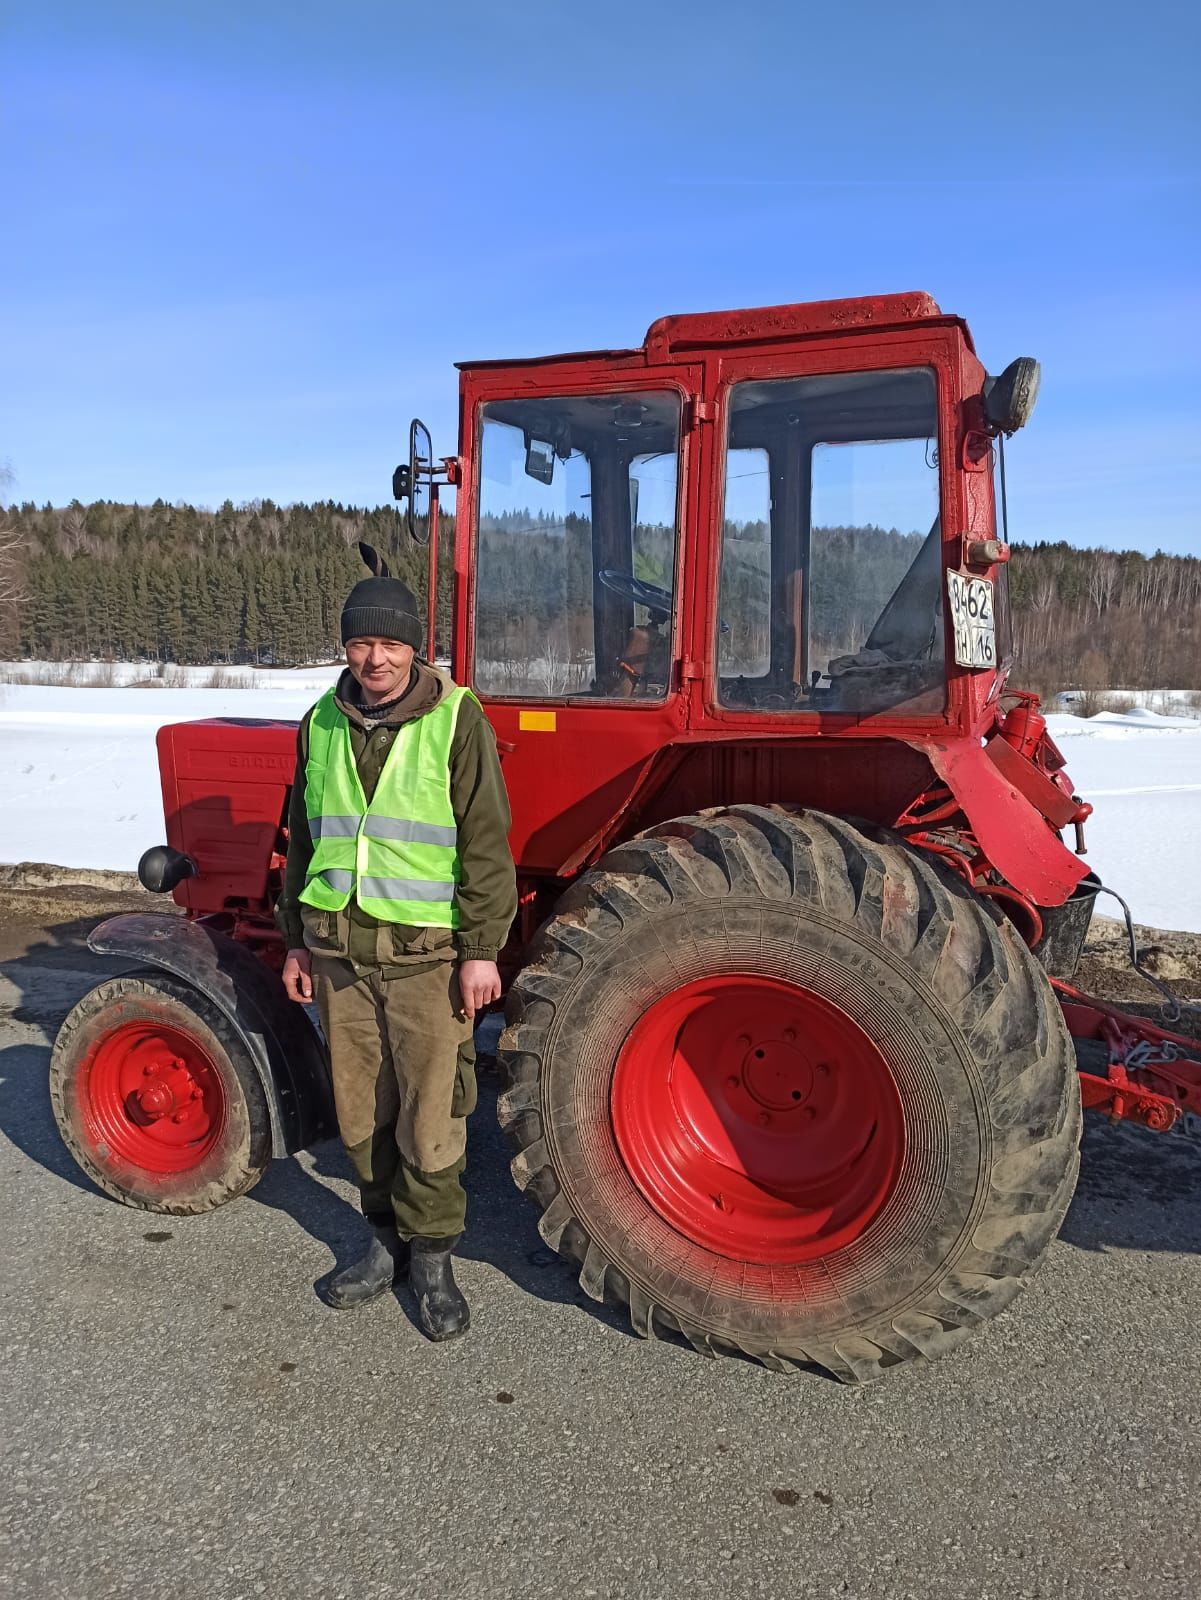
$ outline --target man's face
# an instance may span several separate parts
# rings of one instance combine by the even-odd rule
[[[415,652],[413,646],[395,640],[373,636],[349,640],[345,648],[348,667],[362,690],[365,702],[371,705],[386,702],[401,693],[409,679]]]

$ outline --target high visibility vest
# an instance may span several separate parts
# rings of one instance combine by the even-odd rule
[[[363,910],[383,922],[456,929],[460,926],[456,892],[460,876],[457,830],[450,794],[450,756],[460,705],[469,691],[456,685],[432,711],[400,726],[369,804],[356,767],[347,718],[337,707],[332,688],[316,703],[310,719],[306,787],[306,806],[314,850],[300,900],[320,910],[339,911],[354,897]]]

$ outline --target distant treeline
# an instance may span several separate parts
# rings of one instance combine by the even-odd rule
[[[7,633],[5,653],[52,660],[85,658],[152,659],[185,663],[296,663],[330,658],[339,648],[339,610],[351,585],[368,574],[356,547],[362,539],[386,553],[393,574],[405,578],[424,605],[427,556],[404,535],[396,510],[361,511],[332,503],[280,507],[268,500],[237,507],[228,501],[216,512],[160,502],[144,507],[102,502],[56,510],[23,505],[6,513],[18,536],[20,602],[0,625]],[[440,588],[449,600],[449,566]]]
[[[1016,660],[1014,681],[1047,692],[1063,688],[1201,688],[1201,561],[1198,557],[1079,549],[1063,543],[1042,543],[1013,549],[1010,587]]]
[[[394,509],[366,511],[331,502],[283,507],[266,500],[236,507],[228,501],[216,512],[159,501],[144,507],[102,502],[57,509],[26,504],[7,511],[4,524],[15,537],[17,603],[0,610],[0,653],[7,657],[149,659],[194,663],[294,663],[330,658],[338,649],[338,616],[347,591],[365,572],[356,547],[361,539],[378,546],[424,604],[426,555],[408,540]],[[1201,558],[1113,553],[1042,543],[1014,549],[1010,571],[1018,682],[1048,690],[1072,686],[1201,688]],[[494,586],[505,592],[503,605],[535,631],[539,575],[511,570]],[[646,529],[636,541],[638,574],[650,582],[667,582],[668,549],[659,550],[658,530]],[[440,564],[440,634],[448,629],[449,561]],[[531,568],[550,558],[549,531],[528,545]],[[852,594],[857,587],[854,560],[829,592]],[[582,570],[575,585],[586,597],[591,581]],[[446,548],[453,534],[453,517],[443,516]],[[505,539],[505,557],[514,562],[516,541]]]

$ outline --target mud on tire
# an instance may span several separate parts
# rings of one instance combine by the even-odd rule
[[[1009,1303],[1034,1269],[1062,1223],[1077,1177],[1081,1111],[1071,1040],[1048,982],[1011,925],[939,865],[882,830],[822,814],[744,805],[677,819],[615,849],[569,890],[540,934],[510,995],[498,1058],[510,1082],[498,1105],[517,1183],[539,1207],[542,1238],[578,1265],[581,1285],[592,1297],[625,1303],[638,1334],[679,1333],[705,1354],[745,1353],[774,1368],[818,1364],[846,1382],[866,1382],[913,1358],[940,1356]],[[662,996],[700,979],[739,972],[793,987],[843,1015],[879,1049],[896,1090],[903,1126],[892,1190],[856,1237],[821,1256],[783,1261],[736,1260],[672,1226],[633,1179],[614,1132],[613,1078],[625,1039]]]
[[[207,1213],[253,1187],[272,1157],[269,1110],[256,1070],[234,1028],[215,1004],[184,981],[156,971],[122,976],[98,985],[81,999],[63,1022],[51,1053],[50,1097],[59,1132],[78,1165],[104,1193],[132,1207],[175,1215]],[[157,1120],[139,1111],[135,1102],[142,1079],[157,1085],[164,1107]],[[165,1149],[155,1149],[156,1128],[161,1128]],[[181,1109],[179,1123],[171,1125],[177,1098]]]

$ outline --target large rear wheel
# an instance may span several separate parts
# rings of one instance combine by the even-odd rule
[[[187,983],[161,972],[118,977],[97,986],[82,998],[62,1024],[51,1055],[50,1084],[52,1104],[61,1135],[79,1165],[104,1192],[127,1205],[177,1215],[208,1212],[254,1186],[271,1158],[271,1134],[266,1097],[245,1047],[219,1008]]]
[[[1012,1300],[1058,1230],[1076,1183],[1081,1114],[1071,1041],[1047,980],[1012,927],[935,863],[887,834],[825,815],[743,806],[676,820],[616,849],[566,893],[512,990],[499,1054],[510,1078],[500,1117],[515,1148],[514,1178],[540,1206],[543,1238],[579,1264],[581,1285],[593,1296],[625,1302],[637,1332],[677,1331],[706,1353],[747,1353],[774,1367],[817,1363],[848,1382],[868,1381],[910,1358],[939,1356]]]

